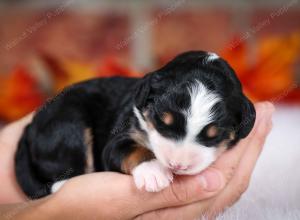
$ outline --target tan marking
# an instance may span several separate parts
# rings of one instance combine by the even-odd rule
[[[230,140],[234,140],[235,136],[235,132],[233,131],[229,133],[231,134],[229,136]]]
[[[174,119],[173,115],[169,112],[164,112],[162,117],[162,121],[167,125],[171,125],[174,121]]]
[[[86,149],[86,162],[85,173],[89,173],[94,172],[94,167],[93,150],[93,141],[92,132],[91,128],[86,128],[84,131],[84,141]]]
[[[213,125],[209,127],[207,131],[207,134],[206,135],[210,138],[216,137],[218,134],[218,128],[214,125]]]
[[[219,143],[217,146],[216,156],[218,157],[220,155],[225,151],[226,151],[231,140],[233,140],[235,138],[235,134],[232,130],[232,132],[230,132],[229,139],[226,139]]]
[[[126,174],[131,174],[132,171],[136,166],[145,161],[148,161],[154,158],[154,154],[149,150],[146,148],[142,146],[136,146],[132,153],[131,153],[124,159],[123,160],[121,166],[121,170]]]

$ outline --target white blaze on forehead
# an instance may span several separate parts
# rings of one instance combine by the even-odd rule
[[[147,124],[143,118],[140,112],[135,105],[133,109],[135,116],[136,116],[138,120],[142,130],[147,131],[148,129]]]
[[[193,141],[194,139],[201,130],[208,124],[212,122],[213,118],[213,114],[212,109],[215,104],[220,101],[220,97],[216,94],[206,88],[201,82],[197,81],[191,86],[189,90],[191,101],[190,109],[185,113],[187,118],[187,128],[186,126],[187,132],[186,139]]]
[[[216,54],[211,52],[208,52],[208,55],[206,59],[206,62],[210,62],[219,58],[220,57]]]

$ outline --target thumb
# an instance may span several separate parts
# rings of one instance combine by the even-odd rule
[[[140,210],[143,213],[163,208],[170,207],[186,205],[194,202],[212,197],[220,192],[224,188],[225,184],[225,178],[223,174],[218,170],[214,168],[209,168],[199,174],[194,176],[177,176],[174,182],[168,187],[160,192],[152,193],[154,192],[149,193],[144,191],[139,195],[140,199],[147,202],[141,203]]]
[[[214,196],[221,191],[225,184],[225,179],[221,172],[213,168],[208,168],[207,170],[195,176],[178,176],[170,186],[162,191],[157,193],[142,191],[137,189],[131,176],[116,173],[108,172],[88,174],[70,179],[55,195],[56,201],[66,201],[61,206],[75,207],[75,210],[84,204],[85,209],[81,213],[81,217],[86,217],[93,213],[101,219],[105,219],[104,216],[111,216],[113,212],[115,216],[132,218],[148,212],[168,207],[173,207],[188,204]],[[69,215],[74,217],[74,212],[70,212]],[[101,209],[98,208],[101,203]]]

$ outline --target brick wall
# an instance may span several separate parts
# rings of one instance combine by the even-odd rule
[[[18,62],[26,60],[33,54],[38,52],[47,53],[61,59],[72,59],[92,62],[107,54],[116,54],[133,65],[142,69],[153,68],[153,65],[159,65],[176,54],[185,50],[200,49],[220,52],[226,49],[230,49],[230,43],[237,35],[250,46],[254,44],[258,38],[276,34],[287,34],[300,29],[300,9],[298,0],[287,0],[265,1],[261,3],[257,1],[236,1],[231,0],[204,2],[194,0],[156,1],[109,1],[84,1],[66,0],[64,1],[2,1],[3,5],[0,9],[0,63],[1,73],[5,72]],[[248,36],[243,37],[248,31],[252,36]]]
[[[108,76],[118,73],[122,75],[130,76],[148,72],[162,65],[177,54],[189,50],[206,50],[216,52],[228,60],[237,72],[245,91],[252,100],[290,101],[300,103],[300,0],[268,0],[264,1],[252,0],[199,1],[195,0],[151,1],[127,1],[107,0],[103,1],[89,0],[55,0],[51,1],[41,0],[7,0],[0,2],[0,119],[13,120],[31,111],[41,104],[47,96],[52,96],[65,86],[91,77]],[[46,57],[48,67],[42,64]]]

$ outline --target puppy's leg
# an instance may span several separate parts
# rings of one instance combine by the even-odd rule
[[[160,163],[157,159],[152,159],[154,160],[144,162],[138,165],[132,170],[132,174],[134,178],[135,183],[138,189],[146,188],[145,189],[146,191],[151,192],[156,192],[160,191],[165,188],[168,187],[173,180],[173,175],[171,171]]]
[[[36,199],[45,196],[58,189],[58,184],[51,186],[56,182],[80,175],[85,173],[86,161],[86,151],[84,131],[85,127],[79,121],[71,123],[56,119],[52,119],[48,124],[41,129],[36,122],[27,127],[16,153],[16,164],[15,162],[16,175],[18,182],[25,193],[31,198]]]
[[[172,182],[173,178],[172,172],[167,168],[162,165],[155,157],[151,151],[145,147],[138,144],[134,141],[128,137],[124,136],[120,136],[109,142],[109,144],[105,148],[103,156],[104,156],[105,165],[107,170],[112,170],[124,173],[133,175],[136,186],[140,189],[145,188],[146,191],[152,192],[156,192],[161,190],[168,186]]]

